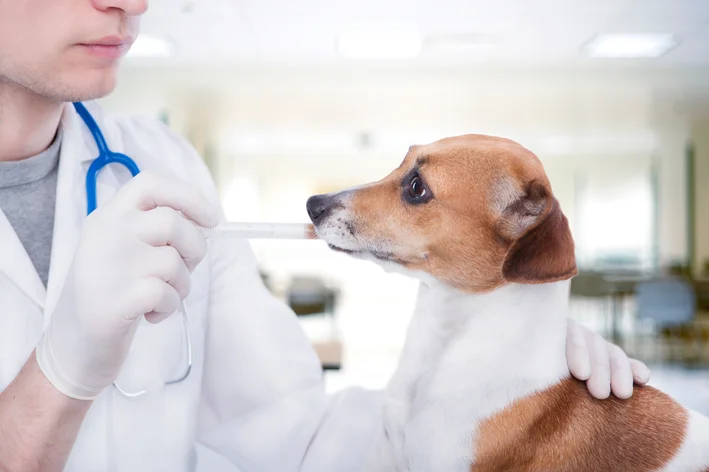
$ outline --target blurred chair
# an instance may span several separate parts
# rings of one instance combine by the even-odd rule
[[[602,276],[607,285],[611,302],[611,341],[624,349],[624,340],[622,325],[625,318],[626,310],[626,303],[629,298],[634,295],[637,284],[641,282],[654,279],[653,277],[637,270],[623,269],[617,269],[602,272]]]
[[[288,292],[287,299],[288,303],[298,316],[304,316],[321,314],[330,315],[334,315],[335,304],[336,300],[336,292],[325,284],[320,278],[312,277],[296,276],[292,280],[288,288]]]
[[[337,338],[335,326],[335,313],[338,291],[326,285],[320,278],[315,277],[295,276],[288,287],[287,302],[298,317],[308,317],[323,316],[329,325],[327,339],[321,341],[313,342],[313,346],[321,361],[324,370],[339,370],[341,366],[341,344]]]
[[[264,285],[269,291],[273,293],[273,288],[271,284],[271,280],[270,275],[266,272],[262,270],[259,270],[260,277]]]
[[[709,278],[703,278],[693,280],[695,293],[697,297],[697,305],[698,309],[703,310],[709,311]]]
[[[696,311],[696,298],[693,287],[690,283],[681,278],[669,278],[641,282],[636,285],[636,319],[651,324],[654,331],[660,335],[664,332],[667,338],[670,354],[672,353],[672,335],[679,329],[693,322]],[[655,352],[659,343],[655,342]],[[638,333],[635,329],[636,343]]]
[[[600,314],[604,324],[605,331],[609,332],[608,307],[608,303],[610,299],[610,288],[600,272],[585,270],[579,271],[578,275],[571,279],[570,292],[571,296],[575,298],[582,298],[594,302],[594,306],[600,306]]]
[[[571,295],[576,296],[588,297],[592,298],[605,297],[609,294],[609,288],[601,273],[593,271],[580,271],[571,281]]]

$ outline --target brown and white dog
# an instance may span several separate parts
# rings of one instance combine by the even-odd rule
[[[572,235],[540,161],[533,153],[511,140],[479,135],[465,135],[411,148],[400,166],[382,181],[341,192],[309,198],[307,208],[318,234],[331,248],[422,279],[421,289],[399,365],[388,386],[385,413],[385,438],[366,472],[390,471],[481,472],[505,471],[572,472],[709,471],[709,419],[680,406],[668,396],[650,387],[637,387],[631,400],[596,400],[569,374],[565,353],[567,317],[570,279],[577,273]]]

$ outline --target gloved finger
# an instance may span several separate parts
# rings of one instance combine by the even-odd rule
[[[588,349],[585,338],[584,329],[581,325],[572,320],[568,320],[566,346],[566,358],[570,373],[576,378],[583,381],[588,380],[591,374],[591,368]]]
[[[631,397],[633,393],[633,375],[628,357],[622,349],[615,344],[607,343],[610,364],[611,380],[611,389],[614,395],[621,399],[626,399]]]
[[[162,246],[155,248],[150,248],[145,257],[146,259],[143,264],[145,273],[141,274],[145,277],[157,277],[172,286],[178,294],[182,301],[189,295],[191,288],[191,277],[186,265],[182,258],[175,248],[168,246]]]
[[[141,290],[144,303],[143,310],[147,321],[153,323],[158,323],[164,320],[174,313],[179,309],[181,302],[180,297],[176,290],[170,285],[158,278],[148,278],[142,285]]]
[[[189,219],[198,225],[205,227],[212,227],[217,225],[219,221],[219,213],[217,209],[199,190],[177,179],[170,178],[146,171],[139,174],[120,189],[115,198],[131,208],[146,211],[162,206],[166,206],[181,212]]]
[[[589,352],[591,367],[591,375],[587,383],[587,387],[590,393],[595,397],[599,399],[606,399],[610,394],[611,385],[610,370],[610,362],[606,342],[601,336],[589,331],[586,334],[586,341],[589,348]]]
[[[173,209],[165,207],[160,207],[139,214],[135,223],[136,238],[152,246],[171,246],[177,250],[190,272],[203,260],[207,251],[207,240],[197,227]]]
[[[638,384],[643,385],[648,383],[650,379],[650,370],[647,365],[640,361],[635,359],[630,359],[629,363],[631,368],[634,382]]]

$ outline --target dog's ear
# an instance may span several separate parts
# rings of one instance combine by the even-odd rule
[[[547,186],[537,180],[530,182],[522,195],[505,209],[499,222],[498,231],[501,238],[511,242],[503,264],[502,274],[505,282],[533,284],[553,282],[570,278],[577,274],[574,243],[566,217],[562,213],[558,202],[553,196]]]

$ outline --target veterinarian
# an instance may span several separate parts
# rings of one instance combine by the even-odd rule
[[[214,184],[203,162],[187,142],[157,121],[110,116],[90,101],[107,95],[115,88],[118,62],[138,33],[139,19],[147,8],[147,0],[0,0],[0,321],[0,471],[138,471],[357,471],[380,430],[380,393],[353,388],[332,396],[325,395],[319,361],[290,309],[269,294],[261,282],[256,261],[247,243],[215,240],[208,244],[191,223],[212,226],[223,220]],[[570,324],[567,357],[572,373],[586,382],[593,395],[605,399],[612,389],[618,396],[629,397],[633,381],[646,382],[650,372],[619,349],[576,324]],[[135,178],[121,166],[106,167],[97,179],[98,208],[87,217],[86,174],[98,151],[96,140],[71,102],[84,102],[111,150],[131,157],[142,172]],[[185,352],[185,327],[178,313],[183,299],[187,309],[192,352]],[[180,379],[191,358],[190,374]]]

